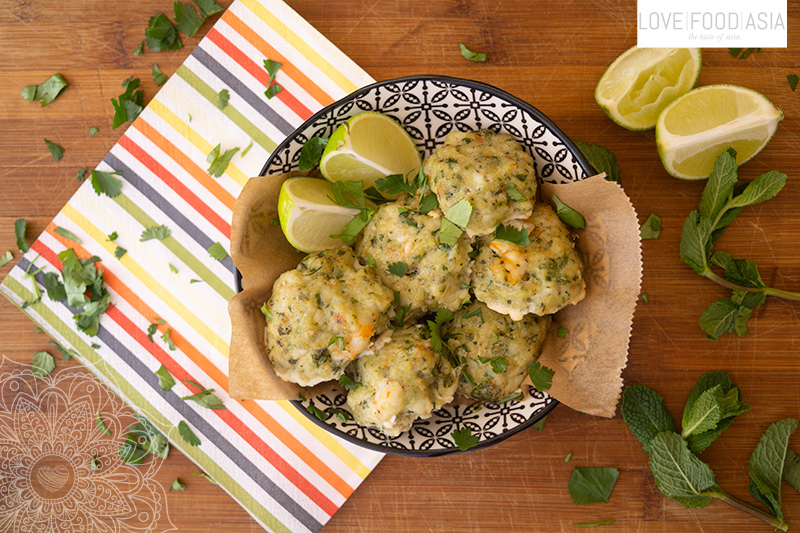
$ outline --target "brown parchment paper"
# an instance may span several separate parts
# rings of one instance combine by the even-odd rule
[[[639,294],[642,269],[638,220],[632,205],[620,186],[599,176],[564,185],[542,185],[543,198],[549,200],[555,192],[560,199],[583,214],[587,228],[577,232],[586,267],[587,296],[581,303],[562,310],[556,315],[540,359],[543,365],[555,369],[552,387],[548,392],[565,405],[588,414],[613,417],[622,387],[621,373],[626,364],[633,314]],[[297,399],[299,393],[310,395],[332,388],[330,383],[307,389],[285,382],[276,376],[266,356],[264,334],[265,321],[260,308],[270,296],[273,283],[285,271],[296,267],[303,256],[287,243],[279,227],[269,221],[278,219],[277,200],[283,180],[299,173],[289,175],[251,178],[234,205],[231,241],[231,256],[242,274],[243,291],[231,300],[228,307],[232,325],[229,364],[229,393],[233,398],[274,400]],[[559,339],[555,334],[559,327],[568,329],[567,335]]]

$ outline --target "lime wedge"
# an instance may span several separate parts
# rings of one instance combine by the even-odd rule
[[[337,129],[330,138],[321,158],[320,169],[324,177],[331,181],[362,181],[365,189],[373,185],[375,180],[392,174],[406,174],[417,170],[421,165],[421,159],[415,143],[399,122],[379,112],[365,112],[351,118]]]
[[[764,148],[774,134],[784,114],[759,92],[742,87],[730,85],[711,85],[692,90],[676,100],[665,109],[659,117],[656,128],[656,140],[660,157],[665,169],[674,177],[690,180],[705,179],[711,172],[716,158],[724,151],[731,147],[737,151],[736,161],[739,165],[744,164]]]
[[[599,81],[595,91],[595,100],[614,122],[629,130],[646,130],[654,127],[661,111],[672,101],[692,89],[697,80],[701,67],[701,49],[655,49],[633,47],[622,54],[610,65]]]
[[[347,223],[358,214],[359,210],[340,206],[330,199],[334,197],[331,184],[321,179],[302,177],[288,178],[282,185],[278,201],[278,211],[281,227],[286,238],[290,244],[299,250],[308,253],[338,248],[344,244],[341,239],[329,237],[333,234],[339,234]]]

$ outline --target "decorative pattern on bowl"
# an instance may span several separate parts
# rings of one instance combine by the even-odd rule
[[[560,184],[582,180],[592,174],[589,164],[572,142],[552,121],[534,107],[499,89],[479,82],[439,76],[421,75],[380,82],[363,88],[316,113],[275,149],[262,170],[262,175],[278,175],[297,170],[301,148],[309,138],[316,136],[328,138],[338,126],[352,116],[367,111],[378,111],[397,119],[410,134],[425,159],[443,143],[447,134],[455,130],[491,129],[513,135],[533,157],[536,174],[540,181]],[[479,439],[478,449],[497,443],[540,421],[559,403],[554,398],[531,387],[521,400],[512,400],[501,405],[487,403],[480,405],[450,405],[434,412],[432,418],[417,421],[411,430],[392,438],[375,429],[359,426],[346,409],[345,395],[335,391],[305,400],[292,402],[311,420],[339,437],[374,450],[405,455],[428,456],[442,455],[460,451],[451,435],[455,431],[467,426]],[[323,420],[307,411],[311,404],[328,417]]]

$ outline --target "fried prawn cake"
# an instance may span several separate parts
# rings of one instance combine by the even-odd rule
[[[360,385],[347,394],[347,406],[359,424],[378,428],[387,435],[396,436],[410,428],[415,420],[429,418],[432,412],[453,400],[458,382],[457,374],[461,367],[455,367],[442,355],[432,350],[426,326],[417,325],[396,330],[389,341],[382,346],[362,355],[347,370],[349,376]]]
[[[345,367],[358,355],[371,346],[373,339],[388,329],[389,319],[388,312],[393,301],[393,293],[381,284],[374,274],[360,265],[350,246],[309,255],[295,269],[284,273],[274,283],[272,295],[266,306],[267,326],[266,330],[267,354],[279,378],[304,386],[311,386],[327,380],[338,379],[344,372]]]
[[[583,264],[573,242],[573,236],[548,204],[536,204],[533,213],[527,220],[512,224],[519,229],[526,228],[529,233],[530,245],[522,246],[502,240],[492,240],[491,236],[479,238],[479,251],[473,263],[472,285],[476,298],[493,310],[508,315],[514,320],[521,320],[525,314],[530,313],[541,316],[554,313],[566,306],[581,301],[585,296],[585,282],[583,276]]]
[[[433,191],[437,197],[443,213],[463,198],[469,201],[473,209],[466,231],[470,237],[492,233],[499,224],[526,218],[531,214],[537,185],[532,158],[511,135],[495,133],[491,130],[484,129],[470,132],[454,131],[447,135],[444,142],[424,163],[423,167]]]
[[[470,276],[469,241],[463,234],[454,246],[439,245],[438,238],[443,214],[436,208],[425,214],[415,211],[418,207],[416,201],[405,194],[399,199],[379,207],[356,242],[355,250],[362,264],[374,264],[374,271],[383,284],[398,294],[398,304],[405,307],[410,306],[413,315],[443,307],[454,310],[470,295],[466,284]]]
[[[512,320],[509,316],[493,311],[481,303],[475,303],[456,313],[456,317],[447,326],[448,345],[457,358],[466,362],[461,372],[457,393],[481,401],[499,402],[516,394],[527,374],[529,366],[538,359],[551,321],[550,316],[542,317],[527,313],[518,321]]]

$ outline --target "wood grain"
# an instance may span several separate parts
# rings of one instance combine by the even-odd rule
[[[800,304],[771,299],[753,315],[747,337],[726,336],[717,343],[705,339],[696,322],[702,311],[726,292],[697,276],[679,260],[678,245],[683,219],[696,207],[704,184],[680,182],[666,175],[657,157],[653,132],[629,132],[613,124],[593,101],[593,88],[609,62],[636,42],[635,3],[623,0],[532,2],[520,0],[430,0],[321,2],[310,0],[292,0],[288,3],[377,80],[426,72],[469,78],[493,84],[529,102],[551,117],[570,137],[607,146],[617,155],[624,186],[642,221],[653,211],[664,218],[661,239],[644,242],[644,289],[651,303],[637,307],[625,382],[648,384],[663,395],[668,408],[677,416],[698,375],[711,370],[729,370],[751,408],[701,457],[715,469],[719,483],[731,493],[749,500],[747,461],[762,432],[775,420],[800,414]],[[616,519],[607,531],[770,531],[762,523],[716,502],[706,509],[688,510],[660,495],[648,471],[647,456],[619,418],[598,420],[561,407],[549,416],[543,431],[529,430],[487,450],[436,459],[411,459],[389,455],[329,522],[324,531],[573,531],[575,523]],[[156,92],[149,70],[156,62],[166,74],[172,74],[210,26],[210,22],[179,51],[132,57],[151,14],[171,11],[171,1],[155,0],[133,2],[0,0],[0,252],[15,248],[13,221],[20,216],[29,220],[29,241],[39,233],[78,187],[76,169],[96,166],[125,128],[111,129],[111,98],[121,93],[120,83],[133,73],[142,78],[148,98]],[[737,61],[723,49],[704,49],[700,84],[733,83],[759,90],[784,111],[785,119],[768,147],[739,174],[747,180],[773,168],[790,174],[788,184],[776,199],[745,210],[719,243],[717,248],[758,261],[766,283],[781,288],[800,290],[800,222],[796,216],[800,198],[797,170],[800,166],[800,93],[791,92],[786,75],[800,72],[800,2],[789,2],[789,48],[764,50]],[[166,487],[177,475],[189,483],[185,492],[168,494],[169,517],[181,531],[259,531],[258,525],[218,488],[190,475],[193,465],[175,452],[158,473]],[[3,299],[0,303],[0,352],[16,362],[30,362],[33,353],[49,346],[25,316]],[[567,482],[574,466],[618,466],[620,478],[608,505],[574,506],[567,491]],[[24,102],[18,94],[25,85],[39,82],[60,71],[71,85],[55,104],[44,108]],[[787,487],[783,495],[786,521],[800,528],[800,495]],[[487,64],[467,63],[458,53],[457,41],[490,55]],[[44,136],[66,147],[65,159],[55,164],[44,146]],[[96,136],[87,135],[90,126],[101,128]]]

